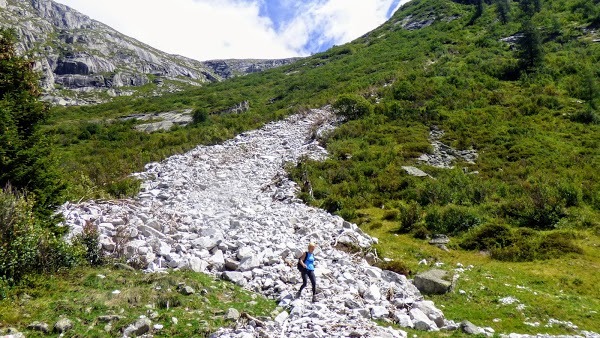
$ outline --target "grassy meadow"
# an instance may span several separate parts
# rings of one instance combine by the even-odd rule
[[[390,257],[413,276],[439,262],[444,269],[453,270],[459,263],[468,268],[460,274],[457,290],[447,295],[429,297],[453,320],[470,319],[475,325],[492,327],[498,332],[570,334],[574,331],[564,325],[545,326],[550,319],[572,322],[581,329],[600,331],[598,272],[600,265],[600,102],[600,7],[597,0],[487,1],[413,0],[402,7],[388,22],[352,42],[306,58],[289,65],[177,93],[149,98],[116,98],[107,104],[52,109],[52,115],[43,128],[71,200],[134,196],[140,184],[128,176],[145,165],[203,144],[215,144],[288,115],[331,104],[342,109],[347,121],[320,141],[331,154],[324,162],[305,160],[287,167],[289,174],[303,189],[299,196],[307,203],[340,215],[381,240],[376,248],[381,257]],[[206,289],[205,277],[179,273],[172,276],[122,276],[131,273],[79,268],[78,273],[58,274],[48,279],[33,277],[21,287],[10,290],[0,309],[2,325],[16,325],[53,316],[47,304],[58,304],[81,319],[77,333],[101,335],[102,327],[91,324],[100,312],[116,311],[133,301],[135,310],[128,314],[133,319],[163,295],[149,289],[160,284],[164,290],[181,278]],[[191,108],[203,118],[188,126],[150,134],[134,131],[135,121],[118,119],[136,113],[178,111]],[[435,168],[417,161],[418,156],[432,152],[429,132],[434,129],[445,131],[441,141],[458,150],[476,149],[478,158],[475,164],[457,161],[452,169]],[[223,295],[212,298],[209,309],[203,309],[198,295],[181,301],[181,306],[158,314],[177,317],[192,325],[164,326],[170,334],[203,334],[203,327],[193,322],[189,313],[235,304],[235,298]],[[441,233],[451,237],[448,253],[427,244],[427,237]],[[23,293],[40,293],[30,314],[17,305]],[[122,281],[141,295],[125,295],[112,299],[108,291],[120,287]],[[246,100],[251,110],[241,114],[218,113]],[[425,178],[409,176],[401,166],[415,166],[431,175]],[[270,305],[258,302],[255,314],[267,314]],[[504,306],[499,299],[514,297],[519,301]],[[212,328],[226,323],[203,317]],[[454,334],[409,332],[424,337]],[[80,297],[88,290],[93,300],[90,305]],[[229,294],[239,292],[224,284],[218,285]],[[97,280],[96,274],[106,274],[107,280]],[[59,299],[76,299],[61,305]]]

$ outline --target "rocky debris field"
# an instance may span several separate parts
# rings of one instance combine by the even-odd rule
[[[109,254],[127,259],[130,264],[152,273],[171,269],[186,269],[215,275],[276,300],[282,310],[270,321],[249,318],[238,322],[237,328],[222,328],[211,336],[218,337],[407,337],[406,332],[377,325],[374,319],[426,331],[461,329],[465,332],[492,335],[493,330],[450,320],[430,301],[424,300],[418,289],[404,276],[369,265],[360,252],[367,252],[376,239],[364,234],[358,227],[322,210],[307,206],[295,197],[297,186],[285,176],[284,165],[301,157],[324,158],[327,154],[314,138],[332,128],[337,120],[326,108],[268,124],[259,130],[244,133],[220,145],[198,147],[184,154],[171,157],[163,162],[147,164],[146,171],[134,175],[143,180],[142,190],[134,200],[65,204],[60,209],[72,237],[91,225],[99,229],[102,248]],[[298,300],[294,296],[300,285],[301,279],[295,263],[311,241],[317,244],[316,256],[317,300],[313,304],[309,286]],[[340,247],[362,248],[356,252],[341,251]]]
[[[200,146],[185,154],[171,157],[163,162],[148,164],[145,172],[135,175],[144,180],[141,193],[134,200],[66,204],[61,208],[72,235],[82,232],[85,224],[93,224],[99,228],[103,249],[111,254],[120,255],[149,272],[186,268],[216,275],[277,300],[284,311],[262,327],[252,321],[235,331],[223,329],[215,335],[226,337],[246,337],[262,331],[268,336],[305,337],[348,336],[352,334],[364,336],[403,337],[405,332],[377,326],[371,319],[385,319],[399,323],[403,326],[427,330],[457,328],[456,324],[445,319],[442,312],[431,302],[424,301],[418,290],[404,276],[371,266],[359,255],[335,249],[342,244],[368,249],[375,240],[362,232],[358,227],[324,211],[307,206],[295,198],[296,184],[287,179],[283,167],[285,162],[294,162],[303,155],[319,158],[326,156],[325,150],[307,136],[330,129],[336,119],[326,110],[315,110],[305,115],[297,115],[255,131],[244,133],[223,144],[209,147]],[[312,304],[309,286],[300,299],[293,299],[301,281],[295,262],[310,241],[316,242],[316,272],[318,288],[317,301]]]

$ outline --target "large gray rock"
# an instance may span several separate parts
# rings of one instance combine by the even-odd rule
[[[428,300],[423,300],[425,301],[420,301],[413,304],[414,307],[419,309],[430,319],[435,322],[437,326],[441,328],[441,327],[445,326],[445,319],[442,311],[436,308],[433,302]]]
[[[245,285],[246,281],[244,276],[241,272],[233,271],[226,271],[222,273],[222,278],[228,281],[230,281],[239,285]]]
[[[412,308],[409,312],[410,317],[413,323],[415,329],[426,331],[437,331],[439,330],[436,324],[424,314],[421,310],[417,308]]]
[[[416,275],[414,279],[414,284],[421,293],[426,294],[444,294],[450,291],[452,286],[452,282],[448,280],[448,272],[443,270],[437,269],[433,269]]]
[[[152,325],[152,323],[149,319],[144,317],[139,319],[134,323],[125,328],[123,332],[123,337],[138,336],[148,333],[151,329]]]

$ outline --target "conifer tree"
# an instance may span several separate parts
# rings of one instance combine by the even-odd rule
[[[40,94],[38,84],[38,77],[32,69],[32,64],[24,58],[17,55],[15,47],[16,36],[12,30],[0,29],[0,189],[10,185],[14,188],[32,193],[36,200],[35,211],[43,219],[49,220],[54,208],[61,202],[61,196],[65,186],[60,182],[55,166],[50,158],[50,149],[39,131],[39,127],[46,119],[49,111],[48,106],[38,100]]]
[[[542,44],[540,35],[537,29],[533,24],[530,19],[526,19],[522,25],[522,36],[519,40],[519,48],[518,53],[520,65],[520,69],[526,71],[531,71],[541,65],[543,58]]]
[[[509,0],[497,0],[496,3],[496,9],[499,20],[504,24],[508,23],[510,20],[510,5]]]

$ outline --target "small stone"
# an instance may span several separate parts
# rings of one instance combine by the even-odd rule
[[[483,331],[479,328],[467,320],[465,320],[460,323],[460,327],[463,332],[471,335],[483,333]]]
[[[152,324],[149,318],[144,317],[139,319],[134,323],[130,325],[123,331],[123,335],[124,337],[128,337],[132,335],[139,336],[149,332]]]
[[[225,317],[225,319],[230,320],[236,321],[240,318],[240,314],[239,311],[234,308],[229,308]]]
[[[185,286],[183,287],[182,287],[180,292],[184,295],[190,295],[195,294],[195,290],[191,287],[189,286]]]
[[[49,326],[47,323],[35,321],[27,326],[28,329],[35,331],[39,331],[44,333],[48,333],[49,331]]]
[[[102,315],[104,316],[99,316],[98,319],[101,322],[111,322],[120,320],[124,318],[123,316],[115,315]]]
[[[282,325],[289,316],[289,313],[285,311],[283,311],[277,315],[274,320],[274,321],[280,325]]]
[[[73,324],[72,321],[67,318],[62,318],[54,324],[54,331],[59,333],[63,333],[73,328]]]

